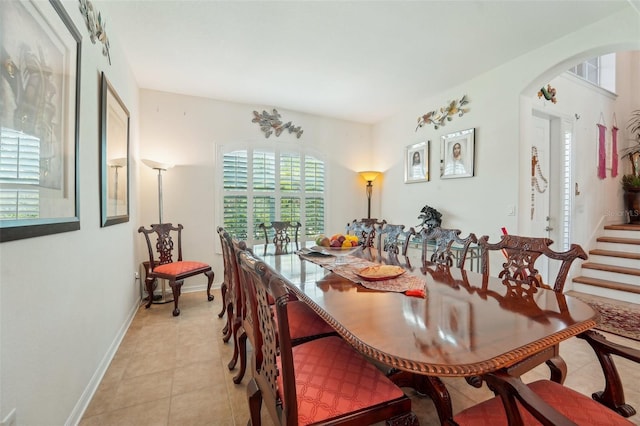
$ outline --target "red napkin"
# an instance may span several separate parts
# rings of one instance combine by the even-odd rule
[[[425,292],[423,289],[413,289],[405,291],[406,296],[410,296],[424,298],[426,297]]]

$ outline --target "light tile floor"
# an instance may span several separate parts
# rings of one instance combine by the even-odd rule
[[[221,308],[221,297],[218,289],[214,302],[207,302],[205,292],[183,294],[180,300],[181,315],[174,318],[171,314],[173,304],[154,304],[150,309],[140,308],[80,423],[81,426],[111,425],[246,425],[249,417],[246,396],[247,375],[239,386],[230,380],[235,373],[228,370],[227,364],[232,354],[232,343],[223,344],[221,337],[226,318],[220,319],[216,316]],[[567,363],[569,372],[565,385],[588,395],[603,388],[604,380],[598,363],[589,346],[581,339],[571,339],[561,344],[561,354]],[[478,389],[469,386],[464,379],[449,378],[444,380],[451,394],[454,413],[494,395],[485,387]],[[620,359],[617,363],[624,384],[627,402],[640,410],[640,367]],[[410,389],[405,389],[413,402],[413,410],[419,418],[421,425],[435,425],[439,423],[435,409],[430,399],[417,395]],[[546,366],[541,366],[523,376],[526,382],[548,376]],[[611,340],[640,348],[640,343],[613,335],[607,335]],[[264,425],[272,424],[263,408]],[[630,420],[640,425],[640,415],[635,415]]]

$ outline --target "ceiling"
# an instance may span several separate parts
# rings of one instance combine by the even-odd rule
[[[141,88],[250,104],[262,107],[293,110],[364,123],[374,123],[392,114],[402,105],[431,96],[480,74],[624,8],[637,7],[638,0],[468,1],[286,1],[94,0],[95,8],[102,14],[111,43],[123,48],[125,57],[111,53],[112,64],[127,60]]]

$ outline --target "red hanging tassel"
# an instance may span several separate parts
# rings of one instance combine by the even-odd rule
[[[606,178],[606,156],[605,141],[605,137],[606,127],[601,124],[597,124],[599,132],[599,143],[598,166],[598,176],[601,180]]]
[[[617,136],[618,128],[614,125],[612,128],[612,167],[611,176],[615,178],[618,174],[618,166],[617,143]]]

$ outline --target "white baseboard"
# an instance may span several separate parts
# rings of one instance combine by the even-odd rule
[[[131,309],[128,317],[119,330],[108,350],[101,361],[85,389],[65,423],[65,426],[73,426],[78,425],[83,415],[96,392],[126,333],[138,310],[141,301],[139,298]]]

